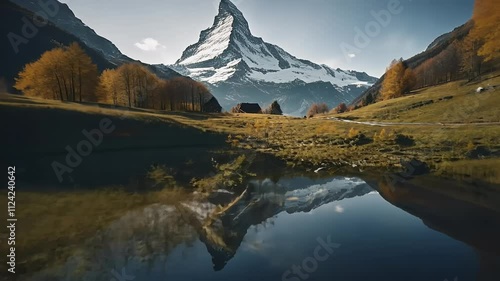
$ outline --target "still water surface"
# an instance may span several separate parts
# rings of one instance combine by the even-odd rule
[[[500,215],[494,211],[430,192],[403,187],[368,184],[361,179],[340,177],[325,179],[296,178],[281,178],[277,183],[270,180],[253,180],[243,195],[221,191],[206,199],[196,199],[173,206],[156,204],[140,210],[130,211],[84,243],[80,252],[59,268],[52,270],[50,280],[187,280],[192,281],[277,280],[386,280],[442,281],[447,280],[500,280],[500,242]],[[43,272],[34,276],[32,280],[49,280]],[[232,203],[230,208],[218,211],[215,205]]]

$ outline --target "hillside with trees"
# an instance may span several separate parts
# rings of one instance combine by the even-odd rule
[[[385,100],[400,97],[410,92],[413,87],[414,87],[416,82],[416,78],[413,70],[405,65],[402,59],[398,60],[394,60],[391,64],[387,70],[380,94],[381,94],[381,99]]]
[[[26,96],[73,102],[97,102],[120,106],[155,109],[159,110],[213,112],[213,107],[205,107],[206,103],[214,99],[207,87],[201,83],[184,77],[178,77],[171,79],[161,79],[145,66],[139,63],[125,63],[115,69],[105,69],[100,75],[97,67],[92,60],[77,43],[73,43],[68,46],[57,47],[42,54],[40,58],[34,62],[28,63],[18,75],[14,87]]]
[[[56,17],[52,17],[43,25],[36,22],[37,17],[44,14],[38,14],[38,1],[25,1],[21,6],[9,1],[0,1],[0,33],[5,40],[0,40],[0,60],[5,67],[0,68],[0,79],[8,92],[19,93],[14,87],[15,79],[26,64],[31,63],[40,58],[42,54],[53,49],[77,43],[92,60],[99,72],[109,69],[113,69],[125,63],[137,63],[146,67],[162,79],[170,79],[183,76],[169,68],[161,65],[148,65],[132,59],[120,53],[117,48],[111,59],[101,48],[94,48],[95,44],[89,45],[89,39],[98,46],[101,42],[104,46],[113,46],[111,42],[97,34],[86,25],[74,26],[78,30],[91,37],[84,40],[70,29],[63,29],[57,25],[65,21],[59,19],[56,23],[51,22],[57,20],[60,15],[67,21],[75,17],[67,5],[59,5],[60,10]],[[31,6],[35,7],[31,10],[27,9]]]
[[[8,92],[17,93],[13,87],[16,77],[26,64],[31,63],[40,58],[42,54],[57,47],[64,46],[68,46],[73,43],[77,43],[92,60],[97,67],[99,71],[109,68],[115,67],[115,65],[104,58],[100,52],[87,46],[78,38],[60,29],[49,23],[42,28],[37,28],[36,36],[34,36],[27,41],[21,38],[17,38],[15,42],[18,44],[15,49],[7,37],[10,32],[20,33],[24,25],[23,18],[34,19],[34,14],[8,1],[0,1],[0,34],[5,37],[0,41],[0,60],[3,66],[9,66],[0,68],[0,80],[4,78],[6,89]]]
[[[499,40],[500,8],[494,0],[476,0],[472,19],[467,23],[435,41],[426,51],[407,60],[400,59],[391,63],[383,77],[374,85],[352,103],[353,106],[360,107],[382,100],[400,97],[414,90],[459,80],[465,79],[470,82],[481,79],[482,75],[496,71],[500,62],[500,44]]]

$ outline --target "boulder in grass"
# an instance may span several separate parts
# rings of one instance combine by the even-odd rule
[[[470,151],[466,153],[466,157],[470,159],[479,159],[490,156],[492,154],[490,150],[487,147],[483,146],[477,146],[477,147]]]

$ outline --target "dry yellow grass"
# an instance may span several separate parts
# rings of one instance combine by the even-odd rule
[[[283,116],[276,116],[257,114],[214,114],[167,112],[159,112],[148,110],[126,111],[99,107],[23,98],[15,98],[11,96],[0,100],[0,106],[21,106],[58,108],[64,110],[76,110],[91,114],[99,113],[114,116],[124,115],[128,118],[147,121],[152,120],[197,128],[205,132],[215,132],[232,136],[227,139],[234,149],[244,149],[258,151],[279,157],[291,166],[310,169],[322,166],[335,170],[341,167],[372,168],[399,168],[401,160],[416,158],[429,163],[434,169],[443,162],[468,161],[466,154],[470,149],[470,144],[487,147],[491,152],[491,157],[498,157],[500,149],[500,125],[496,124],[477,126],[473,124],[465,126],[442,126],[438,124],[416,126],[398,125],[392,126],[384,132],[382,127],[359,124],[344,123],[324,119],[330,115],[306,119]],[[351,112],[335,116],[370,120],[400,122],[456,122],[460,123],[500,121],[500,112],[498,108],[500,97],[498,90],[477,94],[473,91],[480,85],[496,85],[500,83],[500,77],[492,77],[479,84],[462,86],[463,82],[455,82],[422,90],[410,96],[382,102]],[[413,146],[403,147],[391,141],[398,133],[412,137],[416,141]],[[374,142],[361,145],[354,145],[349,142],[350,133],[364,134]],[[433,99],[433,103],[412,109],[407,109],[413,105]],[[28,103],[18,103],[22,99]],[[454,98],[447,99],[448,95]]]
[[[395,99],[383,101],[374,104],[351,112],[335,115],[339,117],[367,121],[411,122],[432,122],[455,123],[496,122],[500,122],[500,110],[498,110],[498,104],[500,104],[500,73],[495,73],[488,76],[484,77],[482,82],[468,84],[464,81],[451,82],[446,84],[414,91],[411,95]],[[476,88],[481,87],[486,88],[496,86],[496,90],[489,90],[480,94],[476,93]],[[430,102],[426,105],[418,106],[420,102],[424,104]]]
[[[467,180],[471,179],[480,178],[484,181],[496,184],[500,184],[500,158],[494,159],[489,159],[466,161],[447,162],[442,164],[438,166],[437,174],[450,177]]]

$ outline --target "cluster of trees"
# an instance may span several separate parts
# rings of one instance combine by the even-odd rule
[[[168,80],[162,80],[146,67],[138,63],[130,63],[124,64],[115,69],[104,70],[100,75],[96,65],[78,44],[74,43],[67,47],[58,47],[44,53],[37,61],[27,64],[19,74],[14,87],[28,96],[65,101],[80,102],[85,101],[106,103],[115,105],[163,110],[196,111],[206,111],[205,106],[213,97],[205,85],[185,77],[180,77]]]
[[[27,64],[19,74],[14,87],[18,90],[22,91],[25,95],[30,96],[40,97],[48,99],[57,99],[69,101],[76,101],[91,100],[95,99],[95,91],[97,84],[98,71],[96,65],[92,63],[91,59],[75,42],[68,47],[59,47],[44,53],[38,61]]]
[[[448,82],[453,81],[462,77],[461,72],[461,47],[458,42],[455,41],[439,54],[436,56],[427,60],[414,69],[416,77],[415,89]]]
[[[387,70],[385,76],[380,93],[383,100],[391,99],[395,98],[400,97],[405,94],[410,92],[416,83],[416,78],[415,74],[412,69],[407,67],[404,63],[402,59],[398,60],[394,60],[391,64]]]
[[[417,77],[415,88],[421,88],[440,84],[466,78],[471,80],[479,76],[483,73],[483,64],[496,57],[492,52],[488,54],[481,52],[487,41],[475,35],[476,23],[467,36],[459,40],[455,40],[436,56],[428,59],[414,69]],[[481,54],[488,55],[483,57]],[[498,53],[496,56],[498,58]]]
[[[312,117],[318,114],[322,114],[327,113],[329,112],[329,108],[327,104],[325,103],[316,103],[312,104],[307,113],[307,117]]]
[[[483,70],[483,64],[496,60],[500,58],[500,32],[499,28],[500,22],[500,7],[497,0],[476,0],[472,19],[473,27],[467,36],[461,41],[460,45],[461,57],[460,62],[461,72],[470,80],[482,75]]]
[[[338,114],[343,113],[349,111],[349,109],[345,103],[340,103],[338,106],[333,109],[332,109],[331,113]]]
[[[328,105],[324,103],[316,103],[312,104],[308,111],[307,115],[308,117],[312,117],[318,114],[332,113],[333,114],[339,114],[352,111],[358,108],[359,107],[353,106],[347,106],[344,102],[340,103],[334,108],[330,111]]]
[[[477,55],[482,57],[486,63],[500,57],[500,7],[497,0],[476,0],[472,19],[474,23],[474,27],[469,35],[472,40],[481,41],[480,46],[477,50]]]
[[[176,111],[204,111],[203,106],[212,96],[205,85],[187,78],[179,77],[168,80],[164,80],[160,79],[143,65],[134,63],[120,65],[117,69],[110,69],[103,71],[99,79],[99,86],[97,92],[98,102],[134,107]]]

